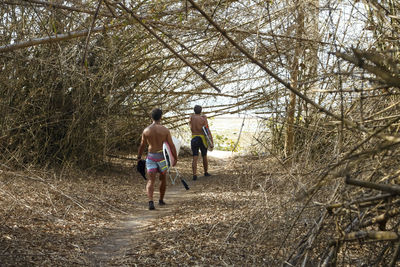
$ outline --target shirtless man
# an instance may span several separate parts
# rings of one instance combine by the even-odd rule
[[[197,165],[199,150],[200,149],[203,160],[204,176],[211,176],[208,172],[207,148],[207,143],[202,129],[203,125],[208,127],[208,123],[206,115],[201,115],[202,107],[197,104],[194,108],[195,114],[191,115],[189,119],[189,123],[190,127],[192,133],[191,146],[193,157],[192,166],[193,176],[193,180],[197,180]],[[211,138],[212,140],[212,135]]]
[[[149,178],[147,182],[146,189],[149,202],[149,210],[154,210],[155,208],[153,198],[156,174],[159,173],[160,185],[160,192],[159,205],[165,205],[164,198],[166,190],[166,179],[167,165],[162,152],[163,146],[163,142],[167,141],[171,149],[172,154],[176,160],[174,166],[175,166],[178,158],[177,157],[176,149],[172,140],[170,132],[167,128],[161,125],[162,110],[157,108],[152,110],[151,115],[153,123],[143,130],[141,142],[138,151],[138,160],[140,160],[147,144],[148,146],[148,152],[146,160],[146,167]]]

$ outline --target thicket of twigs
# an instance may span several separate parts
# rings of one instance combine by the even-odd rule
[[[306,162],[304,171],[309,174],[298,179],[305,184],[299,198],[306,201],[305,210],[313,206],[323,207],[310,227],[305,227],[305,234],[287,259],[288,265],[318,264],[322,266],[341,265],[394,266],[398,263],[399,251],[399,218],[398,213],[399,175],[399,122],[398,91],[400,85],[398,39],[393,37],[399,34],[398,4],[391,2],[384,5],[367,2],[369,24],[366,28],[371,29],[375,42],[366,47],[362,44],[345,52],[337,51],[333,53],[339,58],[336,69],[337,85],[329,91],[335,112],[340,115],[336,119],[320,120],[311,131],[307,131],[308,126],[297,130],[303,147],[295,157],[300,157],[294,162]]]
[[[193,103],[207,99],[211,100],[205,110],[221,114],[254,110],[264,121],[264,131],[257,139],[259,152],[265,151],[276,158],[293,178],[297,198],[305,202],[303,212],[317,205],[315,221],[307,225],[305,233],[287,256],[288,265],[305,265],[313,261],[328,266],[354,264],[396,265],[400,244],[398,231],[399,127],[399,44],[400,10],[397,1],[381,3],[374,1],[157,1],[127,3],[104,0],[80,2],[66,1],[2,0],[0,34],[0,83],[1,99],[0,156],[4,167],[33,165],[74,164],[91,167],[104,163],[107,155],[134,148],[143,127],[149,123],[148,114],[152,107],[161,106],[167,114],[165,122],[169,127],[177,127],[183,123]],[[300,221],[293,217],[293,229],[297,229]],[[287,239],[293,237],[288,230]]]
[[[143,179],[138,176],[133,178],[131,165],[117,165],[113,170],[99,173],[75,171],[71,170],[58,173],[47,171],[28,169],[21,171],[1,171],[0,205],[0,261],[2,266],[49,266],[60,265],[71,266],[84,265],[88,266],[95,262],[90,253],[95,244],[111,230],[120,216],[133,213],[133,204],[138,202],[143,194]]]

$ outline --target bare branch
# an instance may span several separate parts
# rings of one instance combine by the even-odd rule
[[[83,30],[79,31],[71,32],[63,34],[59,34],[52,36],[45,37],[39,38],[34,38],[23,42],[5,45],[0,47],[0,53],[8,52],[24,48],[38,45],[43,44],[52,43],[69,40],[76,38],[87,36],[89,30]],[[103,26],[101,27],[97,27],[93,28],[92,32],[98,32],[107,31],[107,30],[124,26],[124,24],[120,24]]]

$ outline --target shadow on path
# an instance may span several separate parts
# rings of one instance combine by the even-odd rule
[[[158,206],[158,201],[159,193],[155,189],[154,197],[156,209],[152,211],[148,210],[148,204],[144,197],[142,202],[133,204],[135,210],[132,214],[121,217],[117,223],[115,228],[111,229],[107,235],[100,239],[97,246],[90,248],[88,256],[89,266],[107,266],[114,265],[120,259],[126,256],[130,248],[141,245],[145,239],[151,237],[152,223],[159,218],[172,214],[176,210],[180,208],[182,203],[189,201],[197,194],[202,192],[202,184],[212,179],[218,179],[218,172],[223,172],[223,168],[221,168],[232,154],[229,152],[221,153],[217,152],[210,153],[209,158],[212,163],[210,170],[213,175],[209,177],[199,177],[199,180],[193,181],[186,175],[181,175],[189,185],[190,189],[186,191],[179,178],[176,180],[175,184],[168,186],[165,199],[167,205],[163,206]]]
[[[134,213],[127,216],[122,217],[115,228],[111,229],[109,234],[101,239],[98,245],[90,249],[89,256],[89,260],[90,266],[110,266],[112,262],[124,256],[127,250],[131,247],[141,243],[144,238],[150,233],[152,222],[158,218],[171,214],[173,211],[179,207],[181,202],[188,201],[196,191],[196,186],[191,181],[187,181],[191,189],[186,191],[180,181],[176,181],[176,185],[170,185],[167,190],[166,195],[166,199],[167,205],[163,206],[159,206],[157,201],[155,201],[156,209],[152,211],[148,210],[148,206],[145,200],[141,203],[134,204],[135,208]],[[154,192],[154,199],[158,200],[159,192]]]

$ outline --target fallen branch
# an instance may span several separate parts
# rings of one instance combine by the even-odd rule
[[[388,219],[397,215],[400,214],[400,208],[395,208],[393,209],[388,211],[383,214],[376,216],[367,221],[363,223],[359,226],[363,228],[374,224],[380,223],[379,224],[385,223]]]
[[[132,158],[118,155],[110,154],[106,154],[107,157],[120,159],[129,160],[135,161],[137,160],[136,158]]]
[[[395,251],[392,256],[391,262],[389,264],[390,267],[395,266],[396,262],[398,262],[398,258],[400,250],[400,242],[397,242],[396,245]]]
[[[346,184],[358,186],[372,189],[379,190],[385,192],[392,193],[390,194],[400,195],[400,186],[396,185],[377,184],[375,183],[363,181],[359,180],[351,179],[349,175],[346,175],[346,179],[345,180]]]
[[[399,239],[399,238],[398,234],[394,232],[390,231],[360,231],[356,232],[353,232],[346,234],[343,237],[335,239],[334,243],[341,242],[356,241],[368,239],[371,241],[389,241],[387,240],[394,241]]]
[[[95,195],[92,195],[93,197],[102,203],[108,206],[113,209],[114,209],[124,214],[128,214],[128,213],[114,206],[103,200],[99,198]]]
[[[4,173],[15,175],[13,176],[21,177],[27,179],[29,179],[40,182],[46,185],[56,192],[57,192],[66,198],[70,200],[78,206],[83,210],[87,210],[83,205],[82,203],[70,196],[66,194],[55,186],[48,182],[42,178],[35,175],[35,177],[30,176],[16,173],[17,172],[6,172]]]
[[[365,198],[349,202],[350,203],[338,203],[332,204],[326,207],[327,210],[331,213],[333,210],[334,209],[340,208],[344,206],[349,206],[355,204],[360,204],[364,203],[373,202],[388,198],[394,195],[392,194],[381,194],[381,195],[370,197]]]

